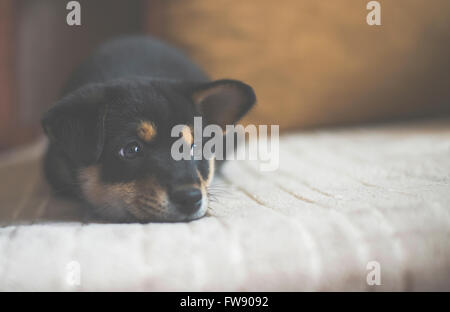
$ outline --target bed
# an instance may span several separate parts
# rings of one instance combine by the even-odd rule
[[[305,131],[285,134],[280,139],[280,165],[277,171],[261,172],[256,161],[231,161],[224,165],[222,176],[214,182],[214,198],[207,217],[188,223],[110,224],[86,221],[78,204],[52,197],[42,176],[40,162],[46,144],[45,140],[0,156],[0,225],[0,290],[25,291],[353,291],[387,291],[450,290],[450,119],[433,120]]]

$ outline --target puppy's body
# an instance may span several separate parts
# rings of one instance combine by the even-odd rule
[[[140,77],[155,80],[171,80],[200,82],[209,80],[206,74],[196,65],[189,60],[184,54],[160,41],[143,37],[132,37],[117,40],[107,43],[102,46],[76,70],[64,88],[63,94],[69,93],[85,85],[92,83],[102,83],[115,80]]]
[[[171,146],[177,138],[172,138],[171,130],[176,124],[188,125],[181,134],[187,144],[192,145],[192,126],[194,116],[202,116],[208,124],[218,124],[222,127],[241,118],[255,102],[255,97],[250,87],[236,80],[222,80],[211,82],[202,71],[178,50],[154,39],[139,37],[117,40],[103,45],[74,72],[64,89],[62,99],[44,115],[43,125],[50,142],[44,165],[47,178],[56,192],[85,202],[104,219],[118,222],[179,221],[196,219],[204,215],[208,206],[207,189],[212,178],[215,160],[187,160],[175,161],[171,154]]]

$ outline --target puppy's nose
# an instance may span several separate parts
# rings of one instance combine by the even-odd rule
[[[195,187],[189,186],[182,186],[184,187],[179,187],[173,190],[171,197],[172,201],[178,205],[178,209],[184,213],[191,214],[197,211],[201,207],[202,201],[202,193],[200,189]]]

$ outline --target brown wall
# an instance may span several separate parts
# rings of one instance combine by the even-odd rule
[[[254,123],[278,123],[283,129],[387,119],[397,117],[421,116],[450,110],[450,0],[381,0],[382,26],[369,26],[366,22],[368,0],[341,0],[337,1],[299,0],[274,1],[270,0],[237,1],[229,0],[197,0],[185,1],[167,0],[162,2],[161,20],[164,24],[161,35],[184,48],[216,78],[228,77],[241,79],[254,86],[259,100],[258,105],[247,120]]]

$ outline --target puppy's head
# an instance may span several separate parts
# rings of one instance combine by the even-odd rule
[[[181,135],[187,144],[194,144],[193,122],[195,116],[203,116],[203,126],[210,124],[217,124],[223,128],[228,124],[233,124],[243,116],[255,103],[255,96],[252,88],[241,82],[233,80],[222,80],[205,83],[194,83],[166,82],[138,79],[102,84],[89,85],[75,91],[65,97],[45,114],[43,121],[43,127],[51,142],[61,150],[74,174],[80,195],[99,215],[107,220],[122,222],[177,221],[185,221],[200,218],[205,214],[208,204],[208,188],[214,173],[214,159],[197,160],[191,159],[175,160],[171,154],[172,143],[180,139],[171,137],[171,129],[176,125],[185,125]]]

